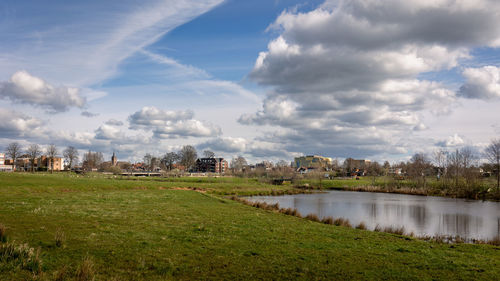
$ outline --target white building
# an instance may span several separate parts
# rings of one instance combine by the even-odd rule
[[[5,165],[5,155],[4,153],[0,153],[0,171],[10,171],[12,170],[12,166],[10,165]]]

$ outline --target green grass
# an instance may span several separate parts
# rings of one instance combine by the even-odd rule
[[[258,193],[271,188],[292,188],[286,186],[278,187],[237,179],[212,182],[197,182],[185,179],[179,181],[133,180],[121,180],[98,177],[71,177],[67,175],[0,174],[0,223],[6,226],[7,240],[27,243],[32,247],[39,247],[43,273],[38,279],[52,280],[58,272],[66,272],[66,277],[72,280],[84,260],[90,260],[97,280],[225,279],[301,279],[305,280],[318,279],[389,279],[430,280],[434,279],[467,280],[473,279],[494,280],[500,276],[500,246],[457,244],[452,245],[421,241],[397,235],[373,232],[322,224],[274,212],[261,210],[219,197],[218,193]],[[19,280],[32,278],[31,272],[0,260],[0,280]],[[206,193],[185,190],[170,190],[169,187],[199,187],[210,191]],[[64,231],[64,247],[57,247],[54,237],[57,231]],[[230,186],[236,182],[239,188],[231,191]]]

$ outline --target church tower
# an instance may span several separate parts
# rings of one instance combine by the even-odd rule
[[[113,154],[111,158],[111,162],[112,166],[116,166],[117,164],[117,159],[114,151]]]

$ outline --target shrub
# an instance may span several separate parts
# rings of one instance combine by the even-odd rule
[[[0,224],[0,242],[5,242],[7,241],[6,232],[6,227],[2,224]]]
[[[89,256],[86,256],[78,267],[76,274],[76,280],[81,281],[92,281],[95,279],[94,264],[92,260]]]
[[[378,224],[377,224],[374,229],[375,232],[381,232],[382,230],[381,226]]]
[[[65,235],[63,231],[60,228],[56,230],[54,237],[56,246],[59,247],[63,246],[65,241]]]
[[[31,248],[26,244],[15,245],[15,241],[10,243],[0,244],[0,260],[8,262],[13,262],[19,265],[23,269],[30,271],[35,274],[41,273],[42,263],[39,257],[40,249],[35,250],[34,248]]]
[[[321,222],[325,224],[330,224],[331,226],[334,222],[334,221],[332,217],[326,217],[324,218],[323,218]]]
[[[352,227],[348,219],[340,218],[338,218],[333,221],[333,223],[334,225],[339,226]]]
[[[399,235],[403,235],[404,233],[404,228],[403,226],[398,228],[396,227],[392,227],[392,226],[390,227],[385,227],[383,231],[387,233],[390,233]]]
[[[319,222],[320,222],[320,221],[319,217],[315,214],[308,214],[305,218],[312,221]]]
[[[356,229],[364,230],[368,229],[367,228],[364,222],[360,222],[356,227]]]

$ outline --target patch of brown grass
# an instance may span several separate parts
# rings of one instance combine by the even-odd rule
[[[78,267],[76,273],[76,280],[79,281],[91,281],[95,280],[95,273],[94,264],[92,260],[89,256],[86,256]]]
[[[364,222],[360,222],[356,227],[356,229],[365,230],[367,229],[366,224]]]
[[[315,214],[309,214],[304,218],[306,219],[317,222],[321,222],[320,221],[319,217]]]

